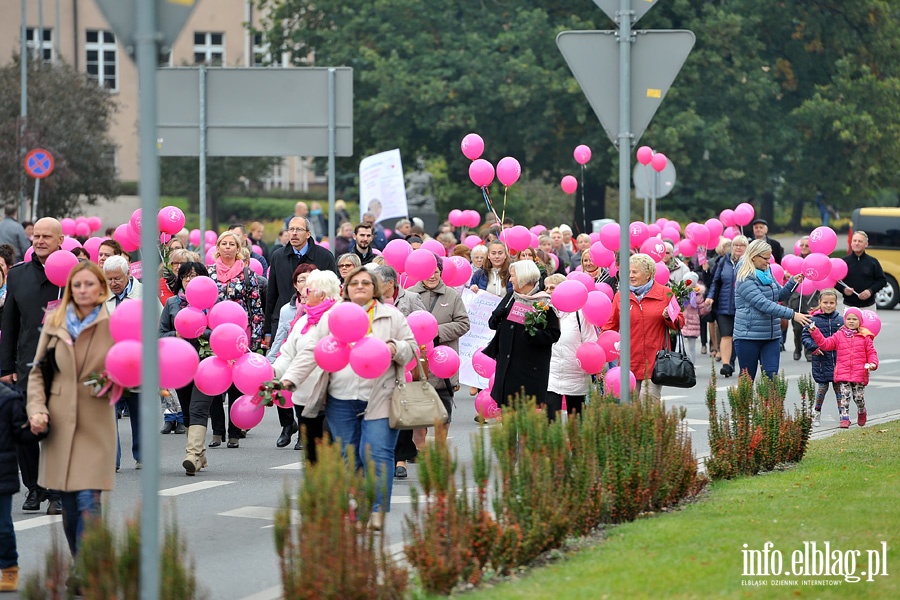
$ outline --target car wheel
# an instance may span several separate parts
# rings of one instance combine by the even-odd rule
[[[900,300],[900,288],[898,288],[898,283],[892,276],[887,276],[887,285],[877,293],[875,299],[876,307],[880,310],[890,310],[894,308]]]

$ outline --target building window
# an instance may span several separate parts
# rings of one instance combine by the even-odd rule
[[[86,30],[86,70],[88,77],[96,81],[103,87],[112,91],[118,91],[118,52],[114,34],[108,31],[98,30]]]
[[[39,44],[37,40],[38,32],[38,28],[26,28],[26,45],[32,60],[36,59],[40,53],[42,60],[46,63],[52,63],[54,59],[53,40],[53,32],[52,28],[44,28],[42,31],[43,43]]]
[[[194,32],[194,64],[220,65],[225,64],[225,60],[224,33],[200,32]]]
[[[264,66],[268,65],[271,58],[269,51],[269,46],[264,39],[263,34],[259,33],[253,33],[253,66]]]

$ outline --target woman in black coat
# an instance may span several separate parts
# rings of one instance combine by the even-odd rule
[[[495,380],[491,393],[492,398],[501,406],[509,405],[517,394],[533,397],[538,405],[545,403],[549,377],[552,346],[560,337],[559,317],[550,305],[550,296],[545,292],[538,291],[540,276],[539,268],[532,261],[518,261],[510,266],[510,279],[514,290],[508,293],[493,312],[489,321],[490,328],[498,331],[485,353],[497,360]],[[545,305],[546,323],[543,327],[535,326],[533,332],[529,332],[525,324],[527,313],[535,311],[534,304],[539,302]]]

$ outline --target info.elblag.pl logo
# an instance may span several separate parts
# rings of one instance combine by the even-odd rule
[[[743,564],[742,576],[761,579],[743,579],[741,585],[756,586],[779,585],[840,585],[845,582],[854,583],[862,581],[873,582],[878,577],[888,576],[887,555],[887,541],[880,542],[880,547],[864,550],[852,549],[846,550],[833,547],[830,542],[803,541],[802,546],[791,551],[782,552],[771,542],[766,542],[761,549],[751,549],[748,544],[743,544],[742,556]]]

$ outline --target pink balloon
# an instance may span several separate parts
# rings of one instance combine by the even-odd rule
[[[724,209],[720,214],[719,218],[722,224],[726,227],[732,227],[735,225],[734,216],[734,211],[731,209]]]
[[[208,322],[207,315],[201,310],[192,306],[188,306],[178,311],[176,315],[174,321],[175,330],[184,338],[189,339],[195,339],[199,337],[204,333],[208,326]]]
[[[235,361],[233,371],[234,384],[243,394],[256,394],[261,386],[274,378],[274,370],[271,364],[263,355],[253,352],[249,352],[242,355]]]
[[[686,231],[686,237],[692,241],[697,247],[706,247],[708,241],[709,241],[710,234],[706,226],[695,223],[693,227],[688,231]]]
[[[799,290],[802,295],[807,295],[811,294],[816,291],[817,282],[811,279],[804,279],[798,287]]]
[[[418,310],[411,313],[407,318],[409,326],[418,344],[422,345],[433,341],[438,335],[438,324],[437,320],[431,313],[422,310]]]
[[[621,369],[617,366],[608,370],[604,378],[604,385],[608,393],[609,393],[617,397],[621,397]],[[629,371],[629,388],[633,391],[636,387],[636,380],[634,374]]]
[[[69,275],[72,270],[78,263],[78,259],[70,251],[64,250],[57,250],[49,255],[44,264],[44,270],[47,278],[50,282],[59,287],[65,287],[67,283]]]
[[[600,240],[603,246],[612,251],[616,251],[620,249],[620,227],[618,223],[607,223],[601,228],[600,235]]]
[[[651,160],[651,165],[654,170],[658,172],[663,171],[666,167],[668,163],[668,159],[664,154],[660,153],[655,153]]]
[[[483,418],[488,419],[499,417],[500,410],[496,402],[490,395],[491,389],[484,389],[479,392],[475,399],[475,408],[477,413]]]
[[[611,330],[600,333],[597,343],[602,347],[607,356],[607,360],[611,362],[619,359],[620,354],[619,350],[620,346],[620,334],[616,331]]]
[[[583,145],[583,144],[576,147],[573,154],[575,159],[578,164],[583,165],[590,161],[592,154],[591,150],[587,145]]]
[[[202,276],[198,276],[191,280],[185,288],[186,297],[190,305],[201,310],[205,310],[213,307],[218,299],[218,288],[215,282],[210,277]]]
[[[472,273],[472,265],[461,256],[456,256],[452,257],[449,257],[445,263],[445,269],[447,262],[453,262],[456,266],[456,275],[452,282],[447,284],[453,287],[464,285],[471,279]]]
[[[648,224],[648,229],[651,237],[658,237],[662,232],[662,228],[655,224]]]
[[[365,336],[369,328],[369,320],[368,315],[364,309],[352,302],[345,301],[335,305],[329,312],[328,325],[331,333],[337,340],[346,344],[357,342]]]
[[[698,249],[697,245],[693,241],[689,239],[685,239],[678,243],[678,251],[681,255],[685,257],[689,257],[693,256],[697,253]]]
[[[837,281],[842,280],[847,276],[848,270],[848,266],[846,262],[839,258],[831,258],[830,260],[832,267],[830,274],[830,277]]]
[[[201,238],[201,231],[198,229],[194,229],[189,232],[189,244],[195,247],[199,247]]]
[[[248,316],[246,311],[241,304],[231,300],[227,300],[218,303],[212,307],[208,315],[208,320],[209,328],[214,329],[225,323],[232,323],[244,330],[248,325]]]
[[[159,385],[164,388],[177,389],[186,386],[194,379],[199,363],[199,355],[192,345],[185,340],[175,337],[164,337],[158,340],[159,374]]]
[[[646,166],[652,161],[653,154],[653,150],[648,146],[642,146],[638,148],[636,153],[636,157],[639,163]]]
[[[217,249],[212,245],[207,245],[208,248],[206,252],[205,261],[208,266],[214,265],[216,261],[215,253]]]
[[[74,235],[76,226],[75,220],[70,218],[64,218],[60,220],[60,224],[62,229],[62,233],[67,236]]]
[[[482,378],[488,378],[496,372],[496,361],[483,353],[483,348],[479,348],[473,355],[472,360],[472,365],[475,372]]]
[[[60,247],[62,249],[70,252],[76,248],[82,247],[81,243],[75,239],[71,237],[64,237]]]
[[[113,311],[109,318],[109,330],[111,335],[116,342],[131,340],[141,341],[142,337],[142,299],[131,299],[123,302]]]
[[[639,248],[643,242],[649,238],[650,234],[648,226],[642,222],[637,221],[631,223],[629,228],[630,244],[632,248]]]
[[[728,226],[723,233],[723,237],[728,239],[732,239],[738,235],[739,231],[733,226]]]
[[[263,269],[262,265],[260,261],[254,257],[251,257],[249,261],[249,269],[257,275],[262,277],[263,273]]]
[[[276,407],[285,409],[293,406],[292,398],[293,398],[292,392],[288,390],[280,390],[272,394],[273,403]]]
[[[587,322],[600,328],[607,323],[612,313],[613,308],[610,298],[601,291],[595,290],[589,291],[587,300],[582,310],[582,312]]]
[[[799,256],[801,255],[801,244],[799,239],[795,243],[794,248],[794,252],[793,250],[794,255]]]
[[[88,251],[90,258],[93,262],[97,262],[99,258],[98,251],[99,253],[99,246],[101,245],[105,238],[96,237],[92,237],[85,241],[83,247]]]
[[[431,277],[437,267],[436,255],[424,247],[420,247],[419,249],[413,250],[407,258],[405,266],[406,273],[413,279],[419,281],[426,280]]]
[[[216,245],[218,239],[218,235],[215,231],[211,230],[207,230],[205,233],[205,241],[207,245],[212,246]]]
[[[122,247],[126,252],[132,252],[138,249],[139,245],[134,242],[129,232],[129,224],[122,224],[117,227],[113,235],[113,237]]]
[[[461,361],[457,352],[452,347],[442,345],[436,347],[427,354],[429,369],[431,373],[440,378],[450,378],[459,372]]]
[[[488,161],[480,158],[473,161],[469,167],[469,175],[472,182],[479,187],[485,187],[490,185],[494,178],[494,166]]]
[[[465,220],[464,225],[470,228],[477,228],[481,221],[481,216],[478,211],[472,210],[464,210],[463,215]]]
[[[877,336],[881,330],[882,324],[880,318],[876,312],[871,310],[861,310],[862,316],[861,326],[869,330],[875,336]]]
[[[565,175],[562,179],[560,184],[563,191],[567,194],[572,194],[576,191],[578,184],[577,180],[574,176],[570,175]]]
[[[580,345],[576,351],[576,361],[582,370],[589,374],[594,375],[600,373],[607,362],[605,351],[596,342],[588,342]]]
[[[357,342],[350,351],[349,362],[352,369],[356,374],[363,378],[372,379],[378,378],[387,371],[391,364],[391,351],[385,342],[379,338],[368,336]]]
[[[783,284],[785,280],[785,271],[780,265],[776,264],[772,264],[770,267],[771,272],[777,283]]]
[[[819,281],[825,279],[830,275],[832,266],[829,258],[826,254],[818,253],[812,253],[803,259],[802,272],[805,278],[815,281]]]
[[[681,239],[680,231],[669,223],[663,230],[661,235],[663,240],[670,240],[674,244],[678,244]]]
[[[822,226],[815,229],[810,233],[809,240],[809,247],[811,252],[816,253],[821,253],[827,255],[834,251],[837,245],[837,235],[831,227]]]
[[[91,232],[90,227],[86,221],[81,223],[76,223],[75,230],[75,235],[79,237],[85,237],[89,236]]]
[[[710,218],[705,222],[705,226],[709,233],[709,238],[717,238],[721,236],[724,230],[723,223],[718,219],[714,218]],[[711,242],[708,247],[712,247]]]
[[[158,214],[158,224],[160,232],[168,233],[172,235],[176,234],[184,227],[185,221],[185,215],[179,208],[172,206],[168,206],[161,208]]]
[[[239,428],[246,430],[254,428],[260,424],[264,416],[265,411],[262,405],[258,403],[255,397],[256,389],[250,394],[245,394],[236,399],[232,405],[230,411],[230,418],[232,423]]]
[[[668,285],[670,276],[670,273],[668,268],[665,264],[661,263],[656,263],[656,273],[654,277],[654,280],[661,285]]]
[[[92,216],[87,219],[88,224],[91,232],[99,231],[102,227],[102,222],[101,218],[96,216]]]
[[[129,224],[134,231],[139,235],[141,234],[142,230],[142,209],[138,209],[133,212],[129,221]]]
[[[458,227],[463,225],[463,212],[458,209],[454,209],[449,212],[448,216],[448,220],[452,226]]]
[[[463,242],[469,249],[473,249],[481,243],[481,238],[476,235],[467,235],[463,241]]]
[[[457,275],[457,266],[456,262],[452,261],[448,258],[443,260],[443,269],[441,275],[441,279],[447,286],[454,287],[453,283],[456,279]]]
[[[569,280],[573,280],[581,282],[587,290],[594,290],[594,286],[595,282],[593,278],[589,275],[580,270],[582,268],[579,266],[576,270],[569,273],[566,277]]]
[[[592,244],[589,251],[592,260],[594,264],[600,267],[608,267],[615,261],[615,255],[613,251],[606,248],[600,240]]]
[[[23,260],[24,262],[28,262],[32,258],[33,254],[33,247],[29,247],[26,251]]]
[[[263,255],[262,248],[258,245],[253,243],[252,247],[252,251],[259,255]],[[388,232],[387,228],[385,231]]]
[[[420,249],[428,250],[437,256],[442,257],[442,258],[446,256],[446,251],[444,247],[441,243],[434,239],[428,239],[421,245]],[[432,275],[430,274],[424,278],[426,279]],[[436,268],[436,262],[435,265]]]
[[[782,258],[781,265],[788,274],[793,275],[801,273],[803,268],[803,259],[795,255],[786,255]]]
[[[741,203],[734,209],[734,219],[735,225],[742,226],[747,226],[754,220],[755,212],[753,206],[748,203]]]
[[[461,150],[464,155],[471,160],[476,160],[483,154],[484,148],[484,142],[481,136],[475,133],[470,133],[464,137],[461,143]]]
[[[512,157],[504,157],[497,163],[497,179],[505,186],[510,186],[517,182],[521,174],[521,167],[518,161]]]
[[[405,239],[396,239],[390,241],[385,247],[383,253],[384,259],[387,264],[395,269],[398,273],[405,271],[405,264],[408,256],[413,251],[411,246]]]
[[[105,358],[105,367],[111,379],[116,383],[124,387],[129,388],[140,386],[142,379],[141,367],[142,363],[142,343],[135,340],[125,340],[116,343],[111,347]]]
[[[506,240],[505,240],[511,252],[518,252],[530,247],[532,239],[531,238],[531,234],[528,229],[521,225],[517,225],[504,231]]]
[[[226,360],[235,360],[248,352],[249,346],[249,339],[245,328],[239,326],[233,323],[222,323],[212,331],[209,341],[212,351],[218,356]]]
[[[651,237],[643,242],[640,247],[640,253],[646,254],[652,258],[656,262],[661,261],[664,257],[666,249],[665,245],[660,238]]]
[[[574,312],[582,308],[586,302],[588,297],[588,290],[582,282],[573,280],[567,280],[560,283],[554,290],[551,295],[551,303],[559,310],[563,312]]]
[[[314,349],[314,357],[317,365],[325,371],[333,373],[342,370],[349,364],[350,346],[338,340],[332,335],[328,335],[319,340]]]
[[[814,282],[815,284],[816,290],[822,290],[835,287],[837,281],[830,276],[829,277],[820,281]]]

